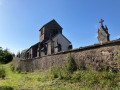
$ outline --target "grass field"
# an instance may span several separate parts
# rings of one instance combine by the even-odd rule
[[[91,89],[100,90],[111,90],[115,89],[116,90],[120,89],[120,75],[119,73],[115,73],[103,71],[102,72],[92,71],[91,70],[87,71],[81,70],[77,70],[73,72],[72,73],[67,71],[63,68],[52,68],[49,70],[43,71],[31,72],[33,73],[23,72],[19,73],[16,71],[12,71],[11,69],[11,65],[10,63],[8,64],[4,64],[0,65],[0,68],[4,69],[6,73],[6,75],[4,79],[0,78],[0,90],[9,90],[24,89],[41,90],[93,90]]]

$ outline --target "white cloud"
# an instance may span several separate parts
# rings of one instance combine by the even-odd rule
[[[117,39],[120,39],[120,35],[119,35],[113,38]]]

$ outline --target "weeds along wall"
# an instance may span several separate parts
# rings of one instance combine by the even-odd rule
[[[66,62],[66,57],[67,57],[69,53],[71,57],[72,57],[79,68],[84,67],[85,69],[100,70],[104,69],[105,67],[106,66],[115,67],[116,63],[116,59],[117,60],[119,59],[117,58],[116,57],[118,53],[119,50],[120,52],[120,39],[116,40],[115,40],[99,44],[95,44],[90,46],[82,47],[75,49],[69,51],[61,52],[51,55],[38,58],[31,59],[27,60],[23,60],[18,58],[14,58],[13,60],[13,64],[15,67],[19,67],[22,71],[26,71],[30,72],[38,70],[46,70],[50,68],[50,67],[61,66],[65,64]]]

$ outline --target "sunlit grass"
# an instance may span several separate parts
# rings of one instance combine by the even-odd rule
[[[6,64],[2,65],[5,68],[6,74],[6,75],[5,79],[0,78],[0,90],[3,86],[8,88],[10,87],[15,89],[32,89],[34,90],[45,89],[49,90],[48,89],[67,90],[71,90],[71,89],[75,90],[84,89],[82,90],[93,89],[100,89],[98,90],[105,89],[120,89],[120,77],[119,73],[115,73],[103,71],[101,72],[94,71],[88,70],[90,71],[79,70],[75,71],[72,73],[68,73],[66,74],[65,70],[63,68],[59,68],[55,69],[53,68],[51,72],[51,70],[43,71],[39,71],[30,73],[23,72],[19,73],[16,71],[12,72],[10,68],[10,64]],[[60,73],[62,74],[54,77],[54,75],[60,74]],[[69,77],[66,76],[69,74]]]

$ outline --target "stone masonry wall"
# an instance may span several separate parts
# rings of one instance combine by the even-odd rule
[[[112,41],[111,41],[101,44],[97,44],[85,47],[83,47],[71,50],[70,51],[60,52],[59,53],[48,56],[46,56],[42,57],[29,60],[21,60],[17,58],[15,58],[13,59],[13,63],[15,66],[18,65],[19,64],[22,71],[28,71],[30,72],[38,70],[46,70],[53,66],[57,66],[59,65],[61,66],[66,63],[66,58],[70,52],[71,54],[71,55],[75,61],[77,65],[81,65],[85,66],[86,69],[100,70],[105,67],[103,66],[106,64],[110,66],[111,67],[113,67],[113,64],[114,66],[117,59],[115,59],[116,54],[117,56],[118,51],[120,51],[120,39]],[[17,61],[17,64],[16,63]]]

